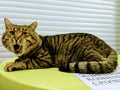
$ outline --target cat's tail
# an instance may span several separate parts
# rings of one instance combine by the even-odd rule
[[[98,61],[82,61],[77,63],[73,62],[74,63],[69,63],[69,70],[72,72],[78,73],[91,74],[97,74],[101,73],[101,74],[105,73],[109,73],[113,72],[116,68],[118,64],[117,61],[117,55],[115,51],[111,51],[108,57],[103,59],[104,60]]]

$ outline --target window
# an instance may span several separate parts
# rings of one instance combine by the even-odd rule
[[[120,50],[120,32],[118,31],[120,26],[118,25],[117,24],[117,8],[116,1],[114,0],[0,0],[0,29],[1,27],[0,34],[0,38],[1,36],[1,35],[5,29],[4,24],[4,17],[9,18],[13,23],[18,24],[29,24],[34,21],[38,21],[39,25],[36,31],[40,34],[43,35],[47,35],[63,33],[78,32],[92,33],[93,34],[99,37],[104,40],[112,47],[116,50]],[[0,59],[1,61],[13,56],[15,55],[11,53],[6,50],[0,42]]]

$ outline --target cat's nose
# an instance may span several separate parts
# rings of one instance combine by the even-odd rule
[[[16,34],[18,35],[15,35],[15,39],[16,41],[20,39],[20,35]]]

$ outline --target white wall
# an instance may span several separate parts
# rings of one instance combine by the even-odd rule
[[[84,32],[91,33],[103,39],[104,40],[112,47],[117,51],[119,51],[120,49],[120,38],[119,25],[117,24],[118,20],[116,19],[118,19],[116,15],[118,14],[117,6],[115,0],[0,0],[0,39],[1,37],[1,35],[5,29],[3,19],[4,21],[4,17],[9,18],[13,23],[18,24],[29,24],[33,21],[38,21],[39,25],[37,29],[37,32],[43,35],[56,34],[60,33],[79,32]],[[0,42],[0,61],[5,60],[10,57],[13,57],[14,55],[6,50]]]

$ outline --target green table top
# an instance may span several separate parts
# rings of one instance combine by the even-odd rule
[[[16,58],[13,58],[2,62],[1,64],[0,62],[0,89],[3,90],[90,90],[90,88],[88,87],[81,81],[77,78],[71,73],[66,73],[58,71],[58,69],[56,68],[42,69],[26,70],[16,71],[12,72],[8,72],[4,71],[4,67],[6,63],[14,60]]]
[[[4,67],[7,62],[14,61],[15,59],[16,58],[11,58],[11,59],[3,61],[4,62],[0,63],[0,90],[91,90],[91,89],[76,77],[71,73],[66,73],[58,71],[58,69],[56,68],[42,69],[26,70],[16,71],[12,72],[8,72],[4,71]],[[120,63],[120,55],[118,56],[119,58],[119,65]]]

